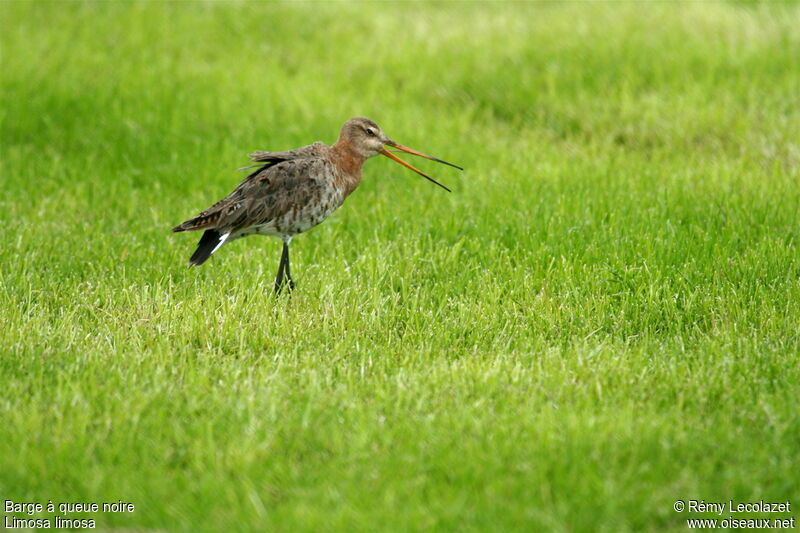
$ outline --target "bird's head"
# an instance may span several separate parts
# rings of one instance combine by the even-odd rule
[[[432,182],[449,191],[449,189],[432,178],[399,158],[386,148],[386,146],[395,148],[394,152],[400,151],[425,158],[463,170],[461,167],[422,153],[395,142],[388,138],[378,125],[373,121],[364,117],[358,117],[349,120],[343,125],[338,142],[348,144],[357,154],[365,159],[381,154],[397,162],[419,174]]]
[[[384,149],[384,145],[391,142],[374,121],[364,117],[358,117],[349,120],[344,124],[340,133],[340,140],[346,141],[359,155],[366,159],[377,155]]]

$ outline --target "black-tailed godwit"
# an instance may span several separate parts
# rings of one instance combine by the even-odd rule
[[[233,192],[195,217],[173,228],[173,232],[205,230],[189,262],[193,265],[200,266],[223,245],[236,239],[255,234],[279,237],[284,243],[275,285],[275,293],[280,292],[285,277],[290,290],[294,288],[289,261],[289,244],[293,237],[317,225],[330,216],[359,185],[362,175],[362,166],[366,160],[379,154],[385,155],[450,192],[447,187],[394,155],[385,146],[464,170],[459,166],[424,154],[390,140],[372,120],[360,117],[349,120],[343,125],[337,142],[330,147],[320,141],[301,148],[282,152],[255,152],[249,156],[256,164],[244,169],[259,167],[245,178]]]

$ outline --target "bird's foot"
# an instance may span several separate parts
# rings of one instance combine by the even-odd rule
[[[276,296],[280,294],[285,286],[287,288],[287,292],[290,293],[294,290],[295,284],[292,279],[287,281],[275,284],[274,289],[274,293]]]

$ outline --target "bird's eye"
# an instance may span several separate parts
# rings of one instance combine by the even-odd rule
[[[367,128],[366,133],[371,136],[375,136],[375,133],[373,129],[369,128]]]

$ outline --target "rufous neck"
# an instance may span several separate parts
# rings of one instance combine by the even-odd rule
[[[345,174],[360,177],[362,167],[366,158],[357,151],[348,140],[340,138],[331,148],[331,152],[332,158],[338,169]]]

